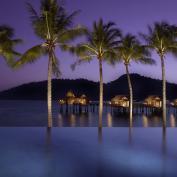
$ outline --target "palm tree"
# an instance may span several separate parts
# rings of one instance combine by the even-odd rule
[[[13,66],[15,57],[19,57],[20,54],[19,53],[15,51],[14,47],[18,44],[22,42],[21,41],[20,39],[13,39],[14,34],[14,30],[10,27],[3,25],[1,26],[0,27],[0,56],[2,56],[5,60],[7,64],[11,67]]]
[[[148,26],[148,35],[142,34],[141,35],[145,40],[149,48],[153,50],[159,55],[161,63],[162,75],[162,93],[163,99],[162,103],[163,115],[163,120],[165,126],[166,124],[166,85],[165,66],[165,61],[164,61],[166,54],[171,53],[175,55],[176,57],[177,51],[177,36],[176,34],[177,30],[176,26],[168,24],[167,22],[157,22],[152,26]]]
[[[48,88],[47,94],[48,116],[48,127],[52,127],[52,82],[51,84],[52,73],[59,77],[60,71],[58,67],[58,60],[56,56],[55,52],[57,45],[60,49],[63,45],[67,46],[70,41],[74,39],[78,36],[82,34],[84,30],[81,26],[73,27],[72,24],[73,19],[78,13],[78,11],[68,14],[64,8],[61,1],[58,4],[57,0],[41,0],[41,5],[39,13],[35,10],[31,4],[27,4],[29,12],[30,12],[31,16],[32,25],[37,36],[41,38],[44,41],[40,44],[36,45],[30,49],[25,52],[21,58],[16,64],[16,66],[20,66],[27,63],[32,63],[44,55],[48,55]]]
[[[126,35],[121,37],[121,42],[116,49],[117,51],[117,57],[118,61],[122,61],[124,63],[126,71],[128,83],[129,89],[129,93],[130,103],[129,108],[130,124],[132,123],[133,111],[133,92],[132,85],[129,72],[129,67],[131,62],[133,61],[138,63],[147,64],[152,64],[155,62],[150,58],[150,54],[146,47],[145,47],[138,41],[136,37],[130,34],[128,34]]]
[[[113,50],[115,46],[119,43],[120,31],[119,29],[115,28],[115,24],[112,22],[104,23],[102,19],[101,19],[97,22],[93,22],[93,27],[92,31],[88,30],[86,35],[87,41],[78,45],[77,46],[72,48],[71,46],[70,50],[71,52],[76,54],[79,58],[79,59],[74,65],[73,63],[73,68],[78,64],[82,63],[83,62],[88,62],[95,58],[97,59],[99,66],[99,83],[100,81],[99,90],[99,127],[103,126],[102,125],[103,102],[103,75],[102,64],[104,60],[108,62],[108,63],[112,63],[115,56],[115,51]]]

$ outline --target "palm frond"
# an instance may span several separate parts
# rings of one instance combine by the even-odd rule
[[[2,37],[8,38],[12,38],[14,35],[14,29],[7,25],[1,25],[0,28],[0,38],[4,38]]]
[[[15,62],[15,60],[16,58],[21,56],[21,54],[15,51],[11,50],[4,50],[4,51],[0,53],[0,54],[5,60],[8,66],[13,67]]]
[[[138,63],[144,64],[147,65],[145,64],[150,65],[156,65],[156,63],[154,59],[150,58],[141,58],[138,60],[133,60]]]
[[[23,65],[28,63],[32,63],[36,61],[40,57],[47,54],[47,52],[45,48],[46,47],[44,47],[41,45],[37,45],[33,47],[26,51],[21,57],[15,64],[14,67],[17,68]]]
[[[61,72],[59,68],[59,61],[56,56],[54,52],[52,54],[52,70],[54,75],[58,78],[61,76]]]
[[[72,46],[68,44],[59,44],[59,46],[61,50],[66,52],[66,51],[72,54],[75,54],[76,52],[76,47],[74,46]]]
[[[122,62],[129,64],[132,60],[138,63],[147,64],[155,64],[155,61],[149,57],[151,57],[151,54],[148,47],[144,45],[141,44],[139,40],[138,40],[136,36],[129,34],[126,35],[121,37],[121,39],[122,43],[116,48],[117,52],[117,58],[122,60]]]
[[[150,48],[155,50],[158,54],[163,55],[170,52],[171,53],[173,54],[173,50],[174,52],[176,51],[171,49],[173,48],[172,46],[176,45],[177,37],[177,28],[175,25],[171,25],[167,22],[163,21],[161,22],[156,22],[151,26],[148,27],[148,34],[144,34],[140,35],[143,36],[145,41],[150,47]],[[174,55],[176,55],[175,52]]]
[[[4,25],[2,26],[0,26],[0,55],[5,59],[7,64],[11,67],[12,67],[15,61],[16,57],[20,56],[20,54],[19,53],[14,50],[16,49],[14,49],[16,45],[22,42],[23,41],[19,39],[15,39],[11,38],[14,36],[14,31],[11,27]]]
[[[75,70],[76,66],[80,65],[81,64],[90,62],[92,60],[92,56],[84,56],[84,57],[78,60],[74,63],[71,65],[71,69],[74,70]]]
[[[86,34],[87,30],[86,28],[79,25],[78,26],[72,29],[67,30],[65,31],[61,34],[59,34],[58,39],[58,43],[64,43],[74,40],[75,38],[83,35]]]
[[[32,22],[33,23],[37,22],[39,20],[39,16],[37,12],[31,4],[27,2],[26,5],[28,10],[30,14],[30,18]]]

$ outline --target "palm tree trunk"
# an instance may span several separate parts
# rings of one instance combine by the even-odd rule
[[[165,70],[165,66],[164,57],[165,56],[161,55],[161,62],[162,76],[162,98],[163,96],[162,105],[162,110],[163,122],[163,126],[166,126],[166,81]]]
[[[49,54],[48,70],[48,80],[47,95],[48,110],[48,126],[49,128],[52,127],[52,80],[51,82],[52,74],[52,61],[51,54]]]
[[[102,65],[102,59],[99,59],[99,67],[100,81],[100,85],[99,100],[99,127],[102,127],[102,121],[103,107],[103,80]]]
[[[132,123],[133,113],[133,91],[130,77],[129,72],[128,64],[125,64],[127,77],[129,89],[129,96],[130,100],[129,111],[130,125],[130,127],[132,127]]]

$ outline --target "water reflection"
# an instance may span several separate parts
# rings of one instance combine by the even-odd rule
[[[143,115],[142,117],[143,125],[144,129],[145,128],[149,127],[148,118],[146,115]]]
[[[153,121],[154,126],[156,126],[160,125],[160,123],[162,118],[158,117],[159,116],[155,116],[151,118],[155,121]],[[163,121],[162,120],[162,122],[163,122]]]
[[[172,127],[176,127],[176,120],[174,114],[171,114],[170,117],[170,126]]]
[[[46,142],[47,148],[48,146],[49,148],[52,143],[52,128],[48,127],[47,129],[46,127]]]
[[[115,127],[142,127],[146,128],[151,127],[160,127],[165,126],[176,127],[176,118],[174,114],[169,114],[167,119],[168,120],[164,122],[162,117],[158,115],[148,115],[142,114],[142,116],[140,115],[134,115],[133,120],[128,117],[129,116],[119,115],[119,116],[112,114],[109,112],[103,114],[102,118],[98,118],[98,114],[97,113],[93,113],[89,112],[91,113],[81,113],[73,114],[75,113],[69,114],[57,114],[56,119],[56,121],[54,118],[54,126],[61,127],[98,127],[96,126],[105,127],[110,127],[108,128]]]
[[[112,127],[113,126],[112,117],[111,113],[108,113],[107,116],[107,125],[108,127]]]
[[[54,150],[52,142],[52,128],[47,128],[46,131],[46,146],[45,150],[46,148],[45,158],[43,158],[47,161],[45,161],[44,172],[46,175],[47,176],[53,176],[54,174],[54,169],[56,169],[56,163],[54,163],[53,156]],[[58,157],[58,153],[56,156]]]
[[[86,114],[88,115],[88,124],[89,126],[93,126],[93,119],[92,121],[93,117],[92,118],[91,113]]]
[[[132,142],[132,133],[133,129],[134,128],[130,127],[129,127],[128,131],[129,129],[128,136],[128,141],[131,146]]]
[[[8,177],[15,176],[22,177],[25,173],[27,177],[40,176],[50,177],[67,176],[89,177],[106,176],[116,177],[119,176],[143,177],[141,176],[164,177],[162,176],[170,177],[177,176],[176,164],[177,162],[176,155],[177,143],[175,139],[177,133],[177,129],[150,128],[148,129],[131,127],[129,128],[86,128],[82,129],[72,128],[55,128],[51,129],[37,128],[4,128],[0,129],[0,150],[1,154],[0,163],[0,176],[4,176]],[[24,161],[18,159],[26,159]]]
[[[59,114],[58,117],[58,127],[63,127],[63,118],[61,114]]]
[[[82,127],[90,125],[89,124],[89,118],[88,113],[83,113],[80,115],[80,119],[79,126]]]
[[[166,175],[166,168],[167,164],[166,163],[168,154],[167,156],[167,149],[166,134],[166,127],[163,127],[162,130],[162,177],[164,176],[165,177]],[[166,122],[165,120],[165,122],[164,125]]]
[[[163,121],[162,117],[161,117],[157,115],[148,115],[148,116],[144,114],[142,116],[142,127],[146,128],[151,127],[156,127],[164,125],[163,126],[165,125],[166,127],[166,122]]]
[[[98,143],[100,143],[101,144],[103,139],[102,130],[103,128],[102,127],[98,127]]]
[[[166,128],[163,127],[162,130],[162,149],[163,155],[166,155],[167,151],[166,142]]]
[[[76,125],[76,116],[73,114],[71,114],[70,117],[70,125],[71,127],[75,127]]]
[[[48,126],[50,129],[53,125],[53,117],[51,108],[51,104],[49,109],[49,106],[48,109]]]

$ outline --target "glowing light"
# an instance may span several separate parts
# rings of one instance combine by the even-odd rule
[[[112,127],[112,117],[110,113],[108,113],[107,116],[107,125],[108,127]]]
[[[62,127],[63,125],[63,118],[61,114],[59,114],[58,117],[58,127]]]
[[[70,121],[71,127],[75,127],[76,125],[76,121],[75,117],[76,119],[75,115],[72,114],[70,118]]]
[[[170,116],[170,126],[172,127],[176,127],[176,122],[175,117],[172,113]]]
[[[149,128],[148,117],[146,115],[143,115],[143,127],[147,128],[148,126]]]

